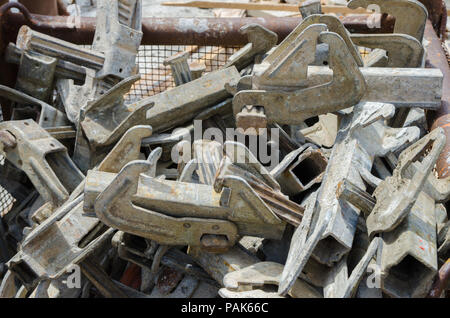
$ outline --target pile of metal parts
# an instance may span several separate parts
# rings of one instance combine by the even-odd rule
[[[302,8],[303,20],[279,45],[277,34],[255,23],[241,28],[250,41],[220,69],[206,74],[200,65],[191,69],[185,53],[176,54],[164,63],[170,67],[177,87],[128,105],[123,99],[140,76],[136,56],[142,37],[140,0],[98,1],[97,27],[92,48],[83,47],[22,27],[15,44],[10,42],[4,57],[19,68],[16,87],[0,86],[0,96],[12,102],[12,119],[0,123],[0,151],[6,160],[1,168],[0,184],[16,199],[11,209],[2,212],[0,229],[1,297],[286,297],[419,297],[444,295],[449,274],[450,234],[446,203],[450,196],[450,179],[438,179],[433,168],[447,140],[442,127],[429,131],[425,119],[425,111],[440,108],[444,76],[439,69],[424,67],[426,52],[423,41],[427,10],[416,0],[350,0],[349,8],[376,6],[396,18],[393,34],[350,34],[337,17],[320,14],[320,2],[308,2],[308,10]],[[223,133],[224,141],[207,137],[209,129]],[[255,148],[253,138],[271,139]],[[273,167],[261,156],[280,159]]]

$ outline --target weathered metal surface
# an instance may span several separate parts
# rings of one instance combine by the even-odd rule
[[[152,249],[150,248],[147,240],[146,246],[143,248],[139,241],[136,244],[136,238],[129,234],[119,231],[114,236],[112,240],[112,245],[117,248],[117,250],[119,257],[141,267],[151,270],[155,256],[155,255],[148,252]],[[211,284],[212,280],[210,277],[202,268],[197,265],[192,257],[182,252],[176,248],[166,250],[167,252],[160,256],[160,265],[175,269],[180,272],[190,275]]]
[[[386,61],[381,65],[365,65],[368,66],[372,66],[398,68],[418,68],[422,65],[424,53],[424,49],[419,41],[413,37],[405,34],[377,34],[371,35],[359,34],[350,35],[352,42],[356,45],[376,49],[381,49],[386,51]]]
[[[37,109],[30,109],[33,118],[42,128],[62,126],[69,124],[66,114],[44,102],[21,92],[8,87],[0,85],[0,96],[1,96],[20,105],[27,105]],[[22,119],[27,119],[31,116],[26,114],[22,116],[27,118],[21,118],[20,110],[13,108],[13,119],[19,120]]]
[[[280,42],[303,20],[296,17],[284,17],[282,22],[276,18],[156,18],[143,18],[142,23],[143,38],[142,45],[244,45],[248,43],[247,37],[239,31],[243,26],[253,23],[258,24],[278,34]],[[29,14],[25,16],[20,13],[9,13],[3,17],[4,23],[3,30],[8,32],[8,40],[14,42],[19,29],[23,25],[31,26],[36,30],[76,44],[91,44],[94,38],[95,26],[95,18],[80,17],[77,28],[73,27],[75,22],[71,17],[56,16],[52,17]],[[380,22],[380,28],[370,28],[367,24],[367,15],[356,15],[343,18],[343,23],[351,32],[364,33],[389,33],[393,31],[394,19],[382,15]]]
[[[359,172],[364,170],[371,171],[373,156],[382,156],[411,142],[417,140],[419,131],[415,127],[396,129],[384,126],[382,119],[392,117],[394,113],[394,105],[384,104],[362,103],[355,106],[353,116],[345,116],[341,124],[337,139],[328,163],[318,196],[315,209],[316,219],[315,227],[311,230],[308,240],[304,239],[299,242],[291,242],[291,250],[283,274],[279,290],[282,294],[286,293],[295,278],[300,274],[310,255],[320,262],[331,266],[338,261],[351,249],[353,238],[356,228],[360,210],[344,201],[337,199],[335,192],[340,181],[347,179],[365,190],[365,185]],[[374,137],[379,138],[374,144]],[[300,227],[296,230],[301,231]]]
[[[90,19],[72,20],[31,15],[20,3],[0,7],[0,48],[9,62],[20,66],[17,79],[11,71],[16,67],[5,67],[1,76],[10,87],[0,86],[1,96],[12,101],[12,113],[3,101],[5,119],[26,119],[0,123],[0,149],[6,160],[2,168],[1,184],[12,196],[0,214],[0,278],[0,295],[10,297],[136,297],[140,298],[251,297],[408,297],[441,296],[448,277],[445,264],[437,278],[438,268],[448,257],[449,243],[447,210],[444,205],[450,197],[450,178],[438,169],[439,180],[431,170],[446,141],[441,128],[412,144],[429,131],[424,116],[448,100],[444,62],[440,70],[423,67],[422,29],[430,41],[423,41],[433,60],[437,61],[436,35],[430,35],[424,7],[413,0],[383,2],[355,0],[349,6],[383,5],[379,14],[339,18],[319,14],[320,2],[302,12],[304,19],[157,19],[141,21],[141,0],[98,1],[97,30]],[[178,54],[165,62],[170,65],[177,87],[127,106],[123,99],[137,79],[136,53],[140,43],[163,43],[160,35],[167,35],[165,43],[246,45],[220,69],[203,75],[206,65],[187,63],[188,54]],[[81,289],[67,286],[70,268],[81,268]],[[374,230],[373,220],[380,209],[392,219]],[[347,23],[353,20],[361,27],[364,18],[366,32],[372,22],[383,22],[368,33]],[[234,108],[241,95],[264,92]],[[56,153],[37,148],[39,143],[53,144]],[[32,158],[39,158],[38,170],[26,168]],[[360,55],[361,47],[374,48],[363,60]],[[16,126],[24,123],[33,124],[30,131]],[[25,23],[17,40],[18,21]],[[77,44],[93,44],[89,51]],[[147,28],[150,24],[156,31],[150,36]],[[86,181],[80,170],[89,172]],[[7,13],[12,7],[21,13]],[[409,14],[415,21],[406,21]]]
[[[85,78],[86,72],[84,68],[75,64],[58,59],[56,64],[54,76],[58,78],[65,78],[72,79],[79,82],[83,82]],[[20,64],[22,53],[23,55],[23,50],[19,49],[15,44],[9,43],[5,51],[5,58],[8,63]]]
[[[448,159],[450,155],[450,134],[450,125],[447,124],[450,122],[449,107],[450,109],[450,68],[443,49],[442,48],[440,39],[436,35],[431,24],[428,20],[425,29],[425,39],[429,42],[426,46],[427,51],[426,68],[439,68],[443,74],[443,86],[440,107],[434,111],[426,113],[429,124],[431,130],[437,127],[442,127],[447,137],[445,146],[437,162],[437,173],[440,178],[445,178],[449,176],[449,164]]]
[[[28,287],[35,286],[39,280],[56,278],[65,273],[70,265],[75,262],[80,261],[88,254],[92,252],[91,248],[108,238],[112,233],[111,231],[101,232],[99,236],[89,242],[84,246],[80,248],[80,243],[89,233],[95,229],[99,229],[99,221],[94,218],[83,216],[82,203],[83,196],[78,199],[62,206],[48,219],[32,231],[22,243],[20,251],[9,261],[8,266],[20,279]]]
[[[365,67],[360,69],[366,83],[367,89],[361,100],[363,102],[381,102],[394,104],[397,107],[419,107],[427,109],[438,109],[441,103],[441,99],[445,90],[442,73],[439,69],[419,68],[391,68]],[[308,81],[310,81],[310,85],[315,85],[330,81],[332,80],[333,76],[327,67],[310,66],[308,69]]]
[[[254,62],[255,57],[258,55],[262,55],[269,51],[272,47],[276,45],[278,41],[278,37],[277,34],[269,30],[258,24],[248,24],[241,28],[240,31],[243,34],[247,35],[248,39],[248,43],[241,49],[230,57],[228,63],[223,67],[235,66],[239,71],[246,67]]]
[[[351,0],[347,5],[350,9],[355,9],[359,7],[367,8],[371,5],[376,5],[382,14],[383,12],[395,17],[394,33],[408,34],[416,38],[420,42],[422,42],[426,20],[427,20],[428,14],[427,10],[423,4],[415,0],[396,0],[387,2],[382,0]]]
[[[164,60],[163,64],[167,66],[168,64],[171,68],[172,76],[174,79],[175,85],[178,86],[186,83],[191,81],[192,77],[189,65],[187,60],[190,53],[187,52],[181,52],[172,56],[165,60]]]
[[[147,103],[131,109],[125,106],[123,96],[129,91],[132,86],[140,77],[134,76],[124,80],[113,87],[93,102],[87,104],[86,108],[82,112],[82,118],[80,118],[80,124],[87,139],[91,147],[95,148],[103,146],[107,146],[115,142],[126,131],[137,124],[145,122],[145,114],[155,105],[152,103]]]
[[[344,200],[350,203],[359,209],[363,212],[365,216],[369,215],[373,209],[376,203],[376,200],[366,192],[355,185],[348,180],[342,180],[338,185],[336,192],[336,196],[340,199]]]
[[[394,230],[382,234],[381,271],[381,287],[383,291],[392,297],[425,297],[430,289],[433,282],[433,278],[437,272],[438,268],[437,260],[436,225],[434,206],[434,201],[423,192],[421,192],[418,197],[410,212]]]
[[[349,277],[348,274],[347,257],[345,257],[334,267],[330,271],[326,279],[324,290],[324,296],[327,298],[349,298],[354,296],[366,270],[369,263],[375,255],[380,245],[380,240],[377,236],[371,242],[365,254],[353,270]]]
[[[169,245],[178,244],[218,248],[217,244],[224,248],[234,245],[238,231],[242,234],[276,238],[281,235],[285,225],[277,216],[288,219],[301,217],[301,209],[280,194],[271,191],[267,184],[258,184],[255,177],[246,180],[238,172],[239,166],[234,166],[225,156],[215,176],[214,187],[210,186],[154,179],[141,173],[149,169],[149,163],[144,161],[135,161],[126,165],[118,175],[91,171],[88,174],[85,191],[85,211],[95,211],[100,219],[116,228],[150,238]],[[230,147],[237,147],[232,143],[226,143],[225,151],[237,162],[257,162],[256,159],[243,161],[236,160],[235,155],[250,156],[249,151],[240,149],[234,150]],[[246,170],[259,172],[262,167],[251,163]],[[259,176],[279,189],[276,182],[263,174]],[[227,240],[220,239],[216,242],[207,235],[224,236]],[[241,197],[247,198],[243,203]],[[139,222],[132,221],[138,217]],[[201,161],[198,166],[205,165]],[[115,213],[122,210],[120,214]]]
[[[287,124],[294,124],[316,115],[356,105],[363,95],[365,90],[365,81],[354,60],[349,52],[345,43],[338,34],[331,32],[326,32],[326,26],[322,24],[309,25],[299,36],[299,40],[282,44],[275,50],[260,64],[255,72],[257,74],[252,80],[253,90],[242,90],[236,93],[233,99],[233,109],[235,116],[246,105],[257,105],[264,106],[264,111],[268,122],[277,122]],[[301,89],[301,87],[306,85],[308,72],[307,64],[298,64],[299,59],[312,63],[315,56],[314,52],[319,39],[329,45],[330,58],[330,65],[333,71],[333,77],[340,78],[318,86]],[[337,96],[334,92],[340,92]]]
[[[222,286],[223,286],[223,280],[226,274],[249,266],[259,262],[259,258],[249,252],[239,244],[237,244],[226,252],[219,254],[214,254],[206,252],[202,249],[193,247],[189,252],[189,256],[190,254],[202,268]]]
[[[283,269],[282,264],[271,262],[261,262],[229,273],[224,276],[223,281],[225,288],[220,290],[219,293],[222,297],[233,298],[236,296],[227,292],[239,292],[237,293],[259,290],[263,292],[257,296],[262,297],[273,297],[275,293],[264,291],[265,285],[279,285],[279,278]],[[322,298],[321,294],[307,283],[298,278],[289,293],[290,296],[296,298]]]
[[[302,21],[283,41],[277,49],[279,55],[301,34],[301,33],[312,24],[325,24],[327,27],[329,32],[337,33],[344,41],[351,55],[354,59],[356,63],[360,67],[364,66],[363,65],[362,59],[357,49],[350,38],[350,33],[345,29],[344,25],[341,20],[336,17],[332,15],[315,14],[309,16]],[[277,53],[274,53],[270,59],[270,63],[271,62],[278,58]]]
[[[304,19],[311,15],[316,14],[320,14],[322,13],[320,1],[316,0],[308,0],[304,2],[299,6],[299,9],[303,19]]]
[[[374,195],[377,199],[377,203],[370,214],[367,218],[367,226],[370,237],[381,232],[389,232],[399,225],[408,214],[418,198],[424,184],[437,160],[438,157],[444,146],[445,140],[445,136],[441,128],[437,128],[429,134],[402,152],[392,176],[385,179],[375,190]],[[403,173],[412,163],[420,160],[420,167],[409,180],[403,176]],[[429,151],[426,155],[422,155],[425,151]]]
[[[71,192],[77,187],[84,177],[83,175],[69,157],[66,148],[60,142],[53,138],[42,128],[35,122],[31,120],[25,120],[23,121],[14,121],[2,122],[0,125],[1,130],[10,135],[3,135],[2,142],[6,138],[3,147],[3,155],[18,168],[23,170],[28,176],[34,185],[46,202],[51,202],[55,208],[64,203],[68,198]]]
[[[234,67],[219,70],[206,74],[198,79],[153,96],[144,99],[127,107],[130,109],[138,109],[154,104],[154,106],[147,113],[146,118],[141,118],[143,124],[147,124],[152,126],[154,132],[160,132],[192,120],[197,115],[208,108],[221,102],[230,97],[229,93],[224,88],[225,83],[235,81],[239,78],[239,74]]]
[[[43,56],[26,51],[22,53],[16,84],[16,89],[28,95],[43,101],[49,102],[52,93],[54,76],[57,60],[47,56]]]
[[[446,261],[439,270],[438,275],[435,280],[429,294],[429,297],[433,298],[437,298],[441,296],[442,292],[447,288],[449,282],[450,276],[450,259],[447,259]]]
[[[27,26],[23,26],[20,30],[17,39],[16,46],[21,50],[32,51],[73,63],[82,66],[98,70],[102,69],[105,59],[104,54],[95,51],[80,47],[70,42],[64,41],[33,30]]]
[[[271,174],[280,184],[283,193],[292,196],[309,189],[315,184],[320,183],[322,180],[328,161],[321,151],[311,144],[307,144],[288,154],[278,166],[271,170]]]

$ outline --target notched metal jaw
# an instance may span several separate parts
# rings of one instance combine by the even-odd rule
[[[348,180],[365,191],[366,186],[360,171],[371,171],[374,156],[384,155],[418,139],[420,131],[415,127],[395,129],[386,126],[384,120],[393,116],[395,112],[394,106],[390,104],[378,103],[361,103],[356,105],[352,114],[343,117],[338,135],[314,206],[310,212],[314,216],[308,225],[298,227],[292,239],[291,246],[281,281],[279,293],[284,294],[289,290],[294,279],[298,277],[311,256],[320,263],[332,267],[348,253],[352,246],[360,212],[358,208],[343,199],[336,196],[336,192],[342,180]],[[379,140],[376,144],[372,143],[375,137]]]
[[[243,26],[240,30],[240,32],[247,35],[249,43],[237,52],[230,57],[227,63],[224,67],[226,68],[232,66],[234,66],[240,71],[249,65],[253,63],[256,56],[265,54],[273,47],[277,44],[278,38],[277,34],[265,28],[258,24],[253,23]]]
[[[428,14],[426,7],[418,1],[414,0],[393,0],[389,1],[379,0],[352,0],[346,5],[352,9],[356,9],[360,7],[371,9],[377,9],[377,12],[388,14],[395,17],[394,33],[406,34],[415,37],[421,44],[425,28],[425,25]]]
[[[365,63],[366,67],[376,66],[377,67],[406,68],[418,68],[422,66],[424,55],[424,49],[421,43],[415,38],[406,34],[373,34],[369,35],[365,34],[352,34],[351,39],[356,45],[374,49],[380,49],[385,51],[385,56],[382,60],[371,58],[372,51],[368,57],[369,63]]]
[[[268,123],[297,124],[308,118],[324,113],[332,112],[352,106],[358,103],[365,93],[366,86],[364,78],[342,37],[336,33],[326,31],[327,27],[323,24],[314,24],[307,27],[289,44],[282,44],[269,55],[261,64],[252,79],[252,90],[242,90],[237,92],[233,99],[233,110],[235,117],[246,105],[263,106]],[[329,45],[329,60],[330,66],[333,71],[333,79],[329,83],[306,88],[302,88],[308,86],[307,75],[308,65],[314,61],[316,47],[319,40]]]
[[[88,104],[83,113],[83,117],[80,124],[91,146],[95,148],[107,146],[118,140],[123,133],[137,123],[141,123],[145,117],[148,110],[153,107],[154,103],[145,104],[133,110],[128,109],[124,102],[123,96],[128,93],[131,87],[141,77],[138,75],[124,80],[108,91],[102,96],[93,102]]]
[[[270,291],[269,285],[274,286],[272,285],[278,286],[283,268],[283,265],[273,262],[261,262],[224,275],[223,284],[226,287],[219,290],[219,294],[225,298],[241,298],[250,297],[273,298],[281,297],[274,291]],[[296,298],[323,298],[322,294],[313,287],[301,279],[297,279],[291,290],[289,292],[289,296]]]
[[[236,143],[226,143],[224,151],[232,157],[224,156],[213,179],[202,162],[198,163],[197,168],[205,171],[204,177],[208,184],[197,184],[159,179],[147,175],[151,165],[146,161],[131,161],[117,174],[89,171],[86,181],[84,211],[93,211],[107,225],[135,235],[148,238],[167,245],[187,245],[199,247],[208,251],[217,252],[226,250],[234,245],[239,236],[246,235],[277,239],[281,238],[286,224],[282,219],[299,225],[303,209],[282,195],[276,182],[254,157],[252,162],[236,160],[241,156],[248,158],[251,154],[243,145]]]
[[[77,57],[77,51],[81,51],[83,59],[79,60],[75,58],[74,63],[87,67],[85,81],[82,86],[75,85],[73,80],[62,79],[57,81],[57,88],[69,118],[73,123],[78,124],[80,117],[80,109],[89,108],[89,103],[94,103],[121,81],[134,76],[138,73],[138,67],[136,63],[136,58],[143,34],[141,30],[142,8],[142,0],[134,0],[123,2],[100,0],[97,6],[97,26],[91,51],[85,52],[73,45],[69,46],[64,43],[57,51],[61,50],[65,55]]]
[[[202,246],[207,249],[210,248],[225,248],[231,246],[236,242],[238,235],[236,226],[232,223],[224,220],[204,219],[185,217],[176,218],[140,207],[132,202],[132,197],[136,195],[138,191],[138,181],[142,173],[147,172],[151,165],[146,161],[133,161],[126,165],[97,198],[95,202],[94,208],[97,215],[101,221],[110,226],[132,234],[152,239],[158,242],[168,245],[185,245]],[[214,235],[221,236],[224,240],[218,239],[218,246],[208,240],[208,235]],[[90,181],[89,176],[85,187],[90,187]]]
[[[100,52],[104,52],[105,60],[103,67],[96,75],[97,78],[102,78],[108,76],[116,77],[122,79],[128,77],[137,73],[136,56],[143,36],[142,29],[142,0],[137,0],[115,1],[99,0],[97,6],[97,26],[93,49]]]
[[[425,182],[428,178],[444,145],[446,138],[441,128],[437,128],[420,140],[402,152],[400,156],[392,177],[386,178],[375,190],[374,195],[377,199],[377,203],[367,219],[367,224],[369,235],[372,236],[381,232],[389,232],[399,225],[409,212],[417,200]],[[417,162],[427,149],[431,151],[421,160],[420,167],[410,179],[404,177],[405,171],[413,162]]]

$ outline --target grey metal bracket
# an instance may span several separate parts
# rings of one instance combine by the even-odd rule
[[[25,120],[23,121],[8,121],[0,123],[0,130],[8,133],[13,136],[14,145],[7,147],[3,146],[3,155],[18,168],[25,172],[37,190],[42,196],[46,202],[51,202],[54,208],[58,207],[68,199],[69,195],[83,180],[84,176],[78,169],[69,157],[65,146],[51,136],[33,120]]]
[[[234,66],[240,71],[252,63],[257,55],[261,55],[266,53],[273,47],[277,44],[278,38],[277,34],[267,29],[256,23],[252,23],[241,27],[240,32],[242,34],[246,34],[248,38],[249,43],[237,52],[230,57],[228,62],[223,66],[226,67]]]
[[[206,249],[225,248],[232,246],[238,237],[237,227],[232,223],[224,220],[208,219],[189,217],[176,218],[140,207],[132,203],[132,197],[138,192],[138,182],[140,174],[146,172],[150,168],[150,164],[146,161],[133,161],[126,165],[98,197],[95,202],[95,210],[97,215],[102,222],[120,230],[140,236],[149,238],[166,245],[186,245],[201,246]],[[218,246],[211,244],[205,239],[209,235],[218,235],[223,237],[226,241],[220,240]]]
[[[40,113],[38,118],[36,118],[36,121],[41,127],[46,128],[64,126],[66,126],[70,124],[65,114],[62,112],[42,101],[19,91],[13,89],[6,86],[0,85],[0,96],[1,96],[18,104],[23,105],[37,106],[40,107]]]
[[[140,75],[136,75],[124,80],[112,88],[103,95],[91,103],[88,104],[84,110],[84,117],[80,123],[91,147],[96,148],[109,145],[117,141],[124,132],[138,123],[144,122],[143,118],[145,118],[148,110],[153,107],[153,103],[144,104],[135,109],[129,109],[124,103],[123,96],[128,93],[131,87],[136,81],[140,79]]]
[[[283,265],[273,262],[260,262],[238,270],[229,273],[224,276],[223,283],[225,287],[218,292],[222,297],[233,298],[243,297],[243,295],[250,295],[270,298],[278,296],[275,292],[264,291],[265,285],[278,285],[283,268]],[[301,279],[297,279],[289,292],[289,296],[296,298],[322,298],[322,294]]]
[[[437,128],[427,135],[403,151],[399,158],[397,166],[394,170],[392,177],[386,178],[375,190],[374,195],[378,200],[367,220],[368,233],[372,238],[376,233],[392,231],[397,225],[398,226],[410,211],[417,199],[419,194],[422,190],[424,184],[430,174],[445,143],[445,136],[442,128]],[[404,178],[405,172],[412,163],[420,160],[420,156],[431,146],[430,150],[420,162],[420,167],[410,179]]]
[[[237,92],[233,100],[233,111],[235,116],[242,110],[245,105],[254,105],[263,106],[269,123],[274,122],[289,124],[295,124],[313,116],[346,108],[357,104],[364,94],[366,86],[364,78],[349,51],[346,44],[338,34],[330,32],[324,32],[327,26],[318,24],[307,27],[299,36],[299,40],[295,42],[295,46],[290,50],[287,56],[279,56],[279,60],[268,65],[268,67],[261,75],[257,75],[253,82],[256,85],[272,84],[281,85],[275,88],[264,90],[244,90]],[[293,92],[286,91],[286,87],[282,87],[284,80],[277,80],[281,78],[289,79],[289,75],[295,78],[306,78],[307,62],[298,69],[298,59],[310,55],[310,59],[306,58],[310,63],[314,57],[310,51],[314,52],[319,37],[322,42],[329,44],[330,50],[330,66],[333,71],[333,80],[325,84],[306,88],[292,87]],[[273,59],[270,54],[267,59]],[[266,65],[265,61],[260,65]]]
[[[305,18],[283,41],[274,51],[278,51],[273,53],[276,58],[278,54],[282,54],[282,52],[286,47],[290,46],[293,41],[309,26],[313,24],[325,24],[327,27],[329,32],[333,32],[339,35],[345,42],[350,53],[353,57],[359,67],[363,66],[362,58],[357,48],[352,41],[350,37],[351,36],[339,18],[333,15],[316,14],[312,14]],[[328,55],[330,50],[328,48]]]
[[[375,65],[365,65],[367,66],[407,68],[418,68],[422,65],[424,53],[424,49],[421,43],[415,38],[406,34],[352,34],[351,39],[356,45],[374,49],[381,49],[386,51],[386,61],[381,66],[379,63]]]
[[[351,248],[358,221],[360,210],[344,200],[337,197],[336,192],[341,181],[348,180],[364,190],[365,186],[360,171],[371,170],[373,157],[381,155],[404,146],[418,139],[419,135],[418,129],[414,127],[395,129],[388,127],[384,124],[384,119],[394,116],[395,110],[394,105],[378,103],[361,103],[356,105],[352,114],[343,117],[340,128],[317,198],[313,212],[314,217],[310,224],[300,225],[294,234],[279,289],[279,294],[285,294],[289,289],[293,281],[299,276],[311,255],[319,262],[331,267],[343,257]],[[374,138],[379,139],[374,144]]]
[[[418,1],[414,0],[392,0],[388,1],[380,0],[352,0],[347,4],[347,8],[356,9],[360,7],[372,9],[378,9],[380,13],[386,13],[395,17],[394,33],[406,34],[415,37],[421,44],[425,28],[425,25],[428,15],[426,7]]]

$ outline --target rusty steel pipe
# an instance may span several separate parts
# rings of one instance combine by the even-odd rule
[[[447,13],[445,4],[444,0],[418,0],[427,8],[428,14],[428,18],[430,19],[434,29],[440,37],[445,31],[447,19]]]
[[[247,37],[239,32],[240,27],[250,23],[257,23],[277,33],[281,42],[301,21],[301,17],[280,18],[143,18],[143,35],[142,45],[204,45],[219,46],[244,45],[248,43]],[[30,19],[20,13],[12,13],[5,14],[1,22],[6,40],[14,43],[20,27],[25,24],[29,26],[34,30],[77,44],[92,44],[95,28],[95,18],[54,16],[30,15]],[[349,31],[355,33],[392,33],[394,20],[391,16],[381,16],[381,28],[368,28],[367,23],[367,15],[356,15],[349,17],[344,17],[343,22]]]
[[[19,2],[25,6],[31,13],[40,14],[51,15],[55,16],[58,15],[58,5],[57,0],[38,0],[40,1],[32,0],[19,0]]]
[[[439,298],[441,295],[447,288],[450,281],[450,257],[442,266],[439,271],[437,275],[430,291],[428,295],[429,298]]]
[[[442,127],[444,129],[446,137],[447,137],[446,144],[436,164],[439,178],[444,178],[450,175],[449,167],[450,157],[450,68],[444,51],[441,45],[441,42],[434,31],[431,21],[427,20],[424,37],[428,41],[426,67],[440,69],[444,76],[443,80],[442,103],[440,109],[436,111],[427,111],[427,119],[431,130],[438,127]]]

